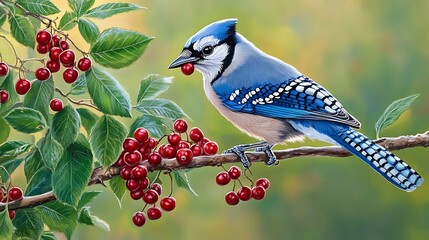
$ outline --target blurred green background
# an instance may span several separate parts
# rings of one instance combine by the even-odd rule
[[[201,74],[197,73],[190,76],[183,76],[179,70],[168,70],[167,66],[180,52],[185,41],[198,30],[211,22],[226,18],[239,18],[237,30],[264,51],[293,65],[325,87],[338,98],[347,109],[363,123],[362,132],[371,138],[375,137],[374,123],[390,102],[420,92],[420,96],[398,122],[383,132],[382,137],[421,133],[428,130],[429,108],[429,46],[429,1],[376,1],[364,0],[270,1],[228,0],[208,1],[186,0],[179,1],[152,0],[148,1],[133,1],[149,9],[118,15],[108,20],[96,21],[101,30],[115,26],[136,30],[155,37],[143,57],[130,67],[122,70],[109,70],[125,87],[135,101],[139,83],[147,74],[154,73],[175,77],[174,83],[164,97],[175,100],[193,120],[191,125],[201,127],[209,138],[218,142],[222,150],[237,144],[254,142],[251,138],[243,134],[220,116],[207,100],[203,91]],[[269,177],[272,185],[263,201],[243,202],[233,208],[225,204],[224,195],[232,187],[218,187],[213,178],[222,169],[210,167],[189,172],[190,180],[200,197],[196,197],[182,189],[175,189],[177,208],[157,221],[150,221],[142,228],[135,227],[131,220],[132,214],[144,205],[125,196],[120,208],[113,194],[99,185],[88,189],[104,191],[92,205],[92,212],[111,224],[111,232],[80,225],[72,238],[77,239],[262,239],[429,239],[429,183],[425,184],[413,193],[406,193],[395,188],[355,157],[342,158],[310,157],[282,161],[278,167],[267,167],[263,164],[253,164],[254,178]],[[426,149],[416,148],[396,152],[423,176],[429,179],[429,162]],[[307,140],[303,143],[277,146],[278,149],[308,145],[317,146],[326,144]],[[71,35],[84,49],[88,47],[75,30]],[[68,9],[66,1],[53,0],[64,11]],[[23,175],[18,171],[15,176],[24,184]],[[16,133],[12,138],[26,138]],[[23,47],[20,54],[29,54]],[[108,1],[97,0],[95,5]],[[130,120],[122,119],[125,123],[130,124]],[[163,187],[168,191],[168,183]]]

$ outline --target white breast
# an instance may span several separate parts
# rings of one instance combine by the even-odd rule
[[[231,122],[242,131],[253,137],[258,139],[263,140],[271,144],[281,143],[285,140],[285,136],[282,130],[285,129],[284,123],[282,121],[251,114],[236,112],[231,111],[224,106],[208,81],[204,80],[204,87],[206,94],[208,98],[218,111],[227,119]]]

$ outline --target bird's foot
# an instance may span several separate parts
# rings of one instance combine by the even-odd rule
[[[223,152],[224,154],[229,153],[233,153],[237,155],[240,159],[242,163],[243,167],[247,169],[248,168],[251,166],[251,162],[248,159],[245,153],[246,149],[241,145],[238,145],[224,151]]]
[[[257,152],[264,152],[267,156],[267,161],[265,161],[265,164],[269,166],[275,165],[276,167],[279,163],[279,162],[274,154],[272,150],[273,145],[267,144],[266,145],[262,147],[258,147],[254,150]]]

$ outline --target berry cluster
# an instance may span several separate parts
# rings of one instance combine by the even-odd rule
[[[1,189],[0,187],[0,202],[2,203],[6,203],[9,201],[14,201],[21,200],[23,197],[23,193],[20,187],[14,187],[10,188],[8,192],[7,191],[3,186]],[[11,220],[13,220],[15,216],[15,210],[9,210],[9,216]]]
[[[7,75],[9,71],[9,68],[7,64],[3,62],[0,62],[0,77],[3,77]],[[3,104],[7,102],[9,98],[9,94],[7,90],[1,90],[0,88],[0,103]]]
[[[213,155],[217,153],[218,149],[217,143],[206,138],[200,128],[191,128],[188,134],[188,126],[186,121],[182,119],[177,119],[173,125],[174,131],[167,135],[165,135],[158,140],[149,136],[149,132],[144,128],[137,128],[132,137],[125,139],[123,143],[123,150],[118,159],[113,165],[121,167],[120,174],[121,178],[126,180],[126,186],[130,193],[131,198],[135,200],[142,199],[146,204],[142,211],[136,212],[133,216],[133,223],[139,227],[145,225],[146,217],[151,220],[159,219],[162,215],[161,209],[168,212],[174,210],[176,205],[176,199],[171,196],[172,192],[160,201],[160,208],[156,206],[163,189],[160,184],[155,182],[156,178],[152,184],[148,178],[148,168],[143,164],[148,164],[151,166],[156,166],[160,164],[163,158],[169,158],[176,159],[178,163],[185,165],[189,164],[192,160],[194,156],[209,155]],[[166,138],[168,143],[158,145],[163,138]],[[186,140],[182,139],[181,134],[186,133]],[[153,205],[147,209],[146,213],[143,212],[147,205]]]
[[[239,179],[242,174],[240,168],[236,166],[232,166],[228,171],[223,171],[219,172],[216,176],[216,183],[221,186],[227,185],[231,180],[234,180],[234,188],[235,186],[235,181],[238,181],[242,187],[235,193],[234,189],[225,195],[225,200],[228,205],[237,205],[240,201],[247,201],[252,198],[256,200],[261,200],[265,197],[266,191],[269,188],[270,184],[269,180],[266,178],[261,178],[256,181],[256,185],[254,187],[251,179],[248,180],[252,182],[251,187],[243,185]]]

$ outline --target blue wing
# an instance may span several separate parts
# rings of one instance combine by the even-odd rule
[[[292,119],[324,120],[342,123],[358,129],[361,125],[359,121],[346,111],[340,103],[329,92],[306,76],[301,76],[294,79],[275,84],[267,82],[261,85],[248,88],[235,89],[229,94],[224,94],[220,95],[221,100],[226,107],[233,111],[256,114],[271,118]]]

